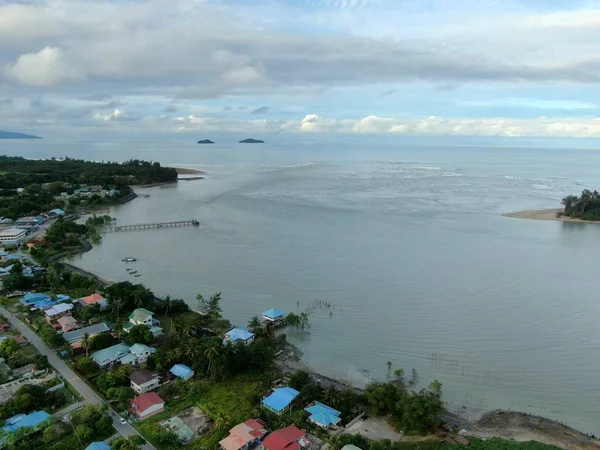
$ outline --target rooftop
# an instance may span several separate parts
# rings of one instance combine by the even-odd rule
[[[57,321],[57,323],[62,327],[75,326],[78,324],[77,323],[76,319],[69,315],[61,317]]]
[[[225,334],[227,340],[234,342],[238,340],[246,341],[254,337],[254,333],[253,333],[248,330],[244,328],[238,328],[240,327],[232,329]]]
[[[26,230],[21,229],[13,227],[7,229],[0,232],[0,237],[9,237],[23,233],[26,233]]]
[[[158,377],[158,374],[145,370],[135,370],[130,376],[130,380],[139,386],[153,379]]]
[[[3,428],[5,432],[13,432],[21,428],[28,427],[34,427],[38,425],[51,417],[47,412],[42,410],[40,411],[35,411],[27,415],[21,414],[7,419],[6,424]]]
[[[111,450],[110,446],[107,444],[103,442],[93,442],[84,450]]]
[[[148,320],[149,318],[151,319],[154,313],[144,308],[139,308],[135,310],[129,315],[129,319],[138,322],[144,322]]]
[[[184,378],[188,378],[193,372],[193,370],[189,367],[183,364],[175,364],[170,370],[170,372],[174,375],[178,377]]]
[[[138,411],[144,411],[150,407],[157,404],[164,403],[164,400],[157,394],[153,392],[148,392],[137,397],[132,400],[132,407]]]
[[[309,406],[304,409],[310,414],[309,419],[321,426],[327,428],[332,425],[335,425],[342,419],[339,417],[342,413],[322,403],[315,401]]]
[[[91,336],[110,331],[110,327],[104,323],[100,323],[91,326],[69,332],[63,334],[64,339],[69,343],[77,341],[82,339],[86,332]]]
[[[303,440],[306,434],[305,432],[294,425],[291,425],[287,427],[273,432],[262,442],[262,446],[269,450],[296,450],[308,444],[308,442]]]
[[[263,316],[274,320],[275,319],[281,318],[285,316],[285,312],[281,310],[273,308],[271,308],[263,313]]]
[[[262,401],[264,405],[277,412],[285,410],[299,394],[298,390],[288,387],[282,387],[276,389],[267,397]]]
[[[68,303],[59,303],[45,311],[45,314],[50,317],[64,313],[73,309],[73,305]]]
[[[229,436],[219,442],[222,448],[226,450],[238,450],[244,447],[249,443],[264,436],[266,433],[266,426],[262,423],[254,419],[250,419],[245,422],[237,425],[229,431]]]
[[[106,361],[115,361],[129,353],[130,347],[126,344],[120,343],[104,349],[95,352],[91,354],[91,358],[98,364],[102,364]]]
[[[106,299],[102,295],[95,293],[94,293],[89,296],[85,297],[82,297],[81,300],[88,305],[93,305]]]
[[[138,355],[147,352],[151,353],[155,353],[157,349],[148,346],[144,344],[136,343],[129,349],[130,352],[136,355]]]
[[[24,305],[29,305],[42,301],[50,301],[51,299],[47,294],[41,293],[32,292],[27,294],[20,299],[20,302]]]

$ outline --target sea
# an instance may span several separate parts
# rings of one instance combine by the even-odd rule
[[[175,185],[135,190],[141,195],[130,203],[109,209],[119,225],[197,219],[202,226],[105,234],[101,244],[71,262],[110,280],[141,282],[159,294],[183,299],[194,309],[197,296],[221,292],[224,315],[240,327],[270,307],[290,312],[310,311],[310,328],[304,331],[287,330],[288,339],[302,351],[304,361],[318,372],[360,385],[389,378],[394,369],[418,370],[417,390],[436,379],[441,382],[448,409],[470,419],[497,408],[523,411],[555,419],[586,432],[600,433],[600,283],[599,279],[600,225],[506,218],[501,213],[530,209],[558,208],[562,196],[600,187],[600,150],[566,143],[515,140],[493,141],[447,139],[425,140],[362,136],[272,135],[264,145],[237,144],[238,137],[224,135],[213,145],[198,145],[188,136],[147,140],[57,140],[0,142],[0,153],[35,158],[68,156],[96,160],[146,159],[205,171],[204,180],[182,181]],[[134,279],[125,268],[134,266],[142,276]],[[137,257],[135,266],[121,261],[122,257]]]

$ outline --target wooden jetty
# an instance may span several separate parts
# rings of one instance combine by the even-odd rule
[[[201,224],[198,220],[192,219],[194,220],[174,221],[170,222],[150,223],[145,224],[125,225],[111,225],[102,227],[100,231],[104,232],[134,231],[139,230],[152,229],[165,228],[178,227],[193,226],[197,227]]]

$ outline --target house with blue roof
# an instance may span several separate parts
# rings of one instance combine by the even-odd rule
[[[72,298],[68,295],[64,294],[58,294],[57,296],[56,294],[56,299],[60,302],[70,301],[71,299]]]
[[[103,442],[93,442],[84,450],[111,450],[110,446],[107,444]]]
[[[187,380],[191,378],[194,374],[194,371],[189,367],[183,364],[176,364],[170,369],[170,373],[171,373],[177,377]]]
[[[281,310],[273,308],[271,308],[263,313],[263,317],[266,321],[271,322],[277,322],[282,321],[285,317],[285,312]]]
[[[298,391],[290,387],[281,387],[275,389],[271,394],[262,399],[262,406],[269,411],[277,415],[281,415],[291,408],[293,402],[299,394]]]
[[[24,257],[26,256],[16,253],[9,253],[2,257],[3,260],[6,261],[20,261],[26,258]]]
[[[255,335],[247,329],[239,327],[231,330],[225,333],[225,338],[222,344],[226,344],[229,342],[233,344],[237,342],[242,342],[246,345],[251,344],[254,340]]]
[[[34,429],[52,416],[46,412],[42,410],[40,411],[35,411],[27,415],[21,414],[12,417],[6,420],[3,429],[6,432],[14,432],[21,428],[30,427]]]
[[[43,301],[50,302],[52,298],[43,293],[38,293],[32,292],[27,294],[18,301],[24,306],[30,306],[34,305],[39,302],[45,302]]]
[[[308,420],[318,426],[324,429],[335,428],[341,419],[341,412],[334,409],[324,404],[317,401],[315,401],[303,410],[308,411],[309,415]]]
[[[57,209],[50,210],[48,213],[49,217],[65,216],[65,211],[59,208],[55,208]]]

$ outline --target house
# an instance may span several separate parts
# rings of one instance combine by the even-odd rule
[[[341,450],[363,450],[358,447],[352,444],[348,444],[344,446],[343,446]]]
[[[2,333],[6,331],[11,326],[7,323],[0,323],[0,333]]]
[[[78,345],[84,337],[87,332],[90,338],[96,335],[110,331],[111,328],[105,323],[100,323],[91,326],[80,329],[67,332],[62,335],[65,341],[70,344],[72,348],[77,347],[81,347]]]
[[[132,400],[131,401],[131,411],[133,415],[140,419],[143,419],[164,410],[164,400],[157,394],[153,392],[149,392],[140,395]]]
[[[6,262],[7,261],[23,261],[25,258],[25,256],[17,253],[9,253],[11,254],[7,254],[2,257],[2,260]]]
[[[245,328],[238,327],[233,329],[229,331],[225,334],[225,338],[223,342],[225,344],[228,342],[235,343],[239,341],[247,345],[251,344],[254,340],[254,334]]]
[[[13,228],[9,228],[0,232],[0,244],[5,245],[20,245],[26,240],[27,230],[22,229],[14,227]]]
[[[123,331],[128,332],[136,325],[144,325],[149,327],[154,337],[164,334],[162,328],[158,326],[160,322],[152,317],[154,313],[144,308],[138,308],[132,312],[129,316],[129,322],[123,325]]]
[[[52,218],[52,217],[63,216],[65,215],[65,211],[59,208],[55,208],[57,209],[50,210],[48,213],[48,216]]]
[[[108,305],[107,301],[102,295],[95,293],[83,298],[78,299],[78,301],[81,305],[85,307],[88,306],[92,306],[96,304],[100,305],[101,309],[104,309],[108,307]]]
[[[149,356],[156,353],[156,349],[143,344],[136,343],[131,347],[129,351],[135,358],[137,364],[141,364],[146,362]]]
[[[120,361],[124,357],[128,356],[130,353],[130,346],[126,344],[120,343],[104,349],[95,352],[90,355],[96,364],[100,367],[105,367]]]
[[[35,216],[26,216],[28,217],[23,217],[19,218],[15,221],[15,225],[17,228],[21,227],[28,228],[39,225],[40,223],[36,218]]]
[[[111,447],[107,444],[103,442],[93,442],[84,450],[111,450]]]
[[[281,310],[273,308],[271,308],[263,313],[263,318],[267,321],[273,323],[283,321],[285,316],[285,312]]]
[[[108,196],[112,197],[121,195],[120,194],[120,190],[116,189],[112,189],[108,191]]]
[[[14,221],[12,219],[8,218],[0,218],[0,224],[12,224]]]
[[[263,399],[262,404],[266,409],[278,415],[280,415],[287,411],[291,406],[294,400],[299,394],[298,390],[288,387],[281,387],[275,389],[272,393]]]
[[[45,311],[51,308],[57,304],[57,302],[50,300],[48,301],[42,301],[36,302],[32,307],[41,311]]]
[[[51,301],[51,297],[45,294],[41,293],[39,293],[31,292],[22,297],[19,301],[24,306],[31,306],[39,302],[47,301]]]
[[[160,385],[160,381],[159,377],[157,373],[153,373],[145,370],[135,370],[130,376],[131,387],[136,393],[141,394],[151,391],[155,389]]]
[[[79,325],[75,318],[69,315],[65,315],[67,316],[60,317],[57,321],[58,326],[60,326],[60,329],[64,332],[68,332],[73,331],[79,329]]]
[[[262,443],[261,448],[268,450],[296,450],[308,446],[310,443],[306,437],[306,432],[298,428],[294,425],[291,425],[287,427],[273,432],[266,437]]]
[[[64,294],[57,294],[56,297],[57,301],[61,302],[70,301],[71,299],[72,298],[68,295]]]
[[[3,428],[4,432],[14,432],[19,429],[27,427],[35,429],[42,423],[52,417],[46,412],[42,410],[40,411],[35,411],[29,414],[20,414],[7,419]]]
[[[51,323],[68,314],[70,314],[70,312],[73,308],[73,305],[68,303],[61,303],[57,304],[44,311],[47,323]]]
[[[30,343],[25,337],[21,336],[18,336],[14,337],[15,342],[21,346],[29,345]]]
[[[170,369],[170,373],[171,373],[177,377],[187,380],[191,378],[194,374],[194,371],[189,367],[185,365],[181,364],[176,364]]]
[[[341,412],[334,409],[324,404],[317,401],[315,401],[307,407],[303,409],[309,413],[308,420],[318,426],[324,429],[335,428],[341,419]]]
[[[267,433],[266,426],[263,422],[258,419],[250,419],[245,422],[238,424],[229,431],[229,436],[219,442],[221,449],[226,450],[246,450],[257,445]]]

